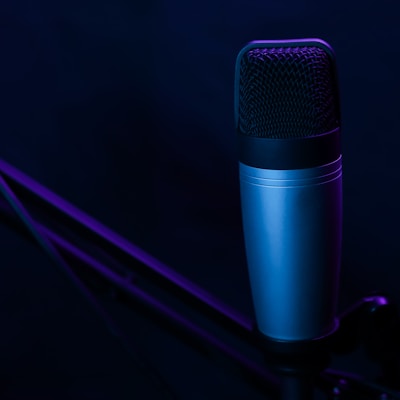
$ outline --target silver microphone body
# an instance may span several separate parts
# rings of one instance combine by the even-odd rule
[[[342,164],[340,156],[336,161],[319,167],[288,170],[274,170],[255,168],[239,162],[243,227],[249,274],[258,328],[265,335],[276,340],[291,341],[311,340],[327,335],[337,328],[336,309],[338,286],[338,267],[340,263],[342,214]]]

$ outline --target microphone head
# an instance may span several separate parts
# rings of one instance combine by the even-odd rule
[[[340,127],[340,115],[339,98],[334,53],[330,46],[320,39],[302,39],[298,40],[256,41],[250,43],[242,49],[238,56],[236,64],[235,89],[235,111],[236,129],[240,135],[262,138],[281,139],[307,138],[327,133]]]

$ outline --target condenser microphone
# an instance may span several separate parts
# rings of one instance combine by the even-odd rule
[[[342,168],[340,138],[340,107],[334,53],[328,44],[318,39],[275,41],[253,41],[243,48],[237,57],[235,81],[235,122],[238,135],[241,205],[246,254],[258,331],[274,341],[308,341],[331,335],[337,328],[336,310],[341,253],[342,221]]]

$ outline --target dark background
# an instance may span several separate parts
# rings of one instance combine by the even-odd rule
[[[1,145],[0,157],[19,168],[189,278],[249,316],[253,315],[242,240],[233,111],[234,63],[238,52],[249,40],[318,37],[328,41],[336,51],[340,83],[342,107],[344,169],[344,243],[339,310],[374,289],[385,290],[399,302],[399,192],[397,188],[399,136],[399,11],[394,1],[330,2],[284,0],[203,1],[199,2],[150,0],[51,1],[3,0],[0,6],[0,85]],[[0,227],[1,249],[0,309],[2,317],[0,348],[0,392],[4,399],[94,399],[165,398],[107,331],[67,280],[42,253],[5,227]],[[224,399],[261,398],[259,394],[155,327],[152,322],[115,307],[112,311],[138,347],[182,399]],[[375,369],[359,355],[352,360],[337,360],[337,365],[369,374]]]

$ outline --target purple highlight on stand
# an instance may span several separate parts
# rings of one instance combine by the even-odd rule
[[[128,295],[145,306],[147,310],[151,310],[158,318],[167,323],[197,346],[206,344],[221,352],[237,365],[239,365],[246,376],[265,390],[272,392],[277,392],[279,381],[273,374],[269,373],[262,367],[214,335],[184,317],[133,284],[129,278],[117,274],[95,259],[46,227],[39,223],[32,221],[38,233],[51,243],[66,258],[87,266]],[[226,318],[234,318],[234,322],[249,333],[251,333],[251,324],[246,325],[246,320],[233,310],[219,302],[210,295],[174,272],[152,257],[74,207],[70,204],[6,163],[0,159],[0,173],[21,186],[68,215],[99,235],[122,247],[127,253],[137,258],[148,266],[155,267],[158,273],[162,272],[177,285],[182,285],[190,294],[203,301],[210,307],[217,306],[217,310]]]
[[[158,316],[170,322],[182,332],[190,335],[192,341],[195,340],[203,343],[207,343],[217,349],[234,362],[244,368],[248,375],[257,380],[259,384],[269,391],[277,391],[279,381],[276,376],[268,372],[262,367],[219,339],[196,324],[189,321],[178,313],[136,286],[133,283],[110,270],[105,266],[70,243],[43,226],[37,224],[38,231],[47,237],[58,249],[61,253],[65,253],[88,266],[95,271],[122,290],[158,314]]]
[[[126,255],[138,261],[148,269],[155,273],[179,291],[192,298],[210,310],[219,318],[234,328],[237,333],[244,337],[249,338],[253,330],[254,322],[227,305],[176,272],[158,260],[94,219],[34,180],[6,162],[0,159],[0,172],[9,183],[11,186],[16,185],[20,186],[35,196],[91,232]]]

